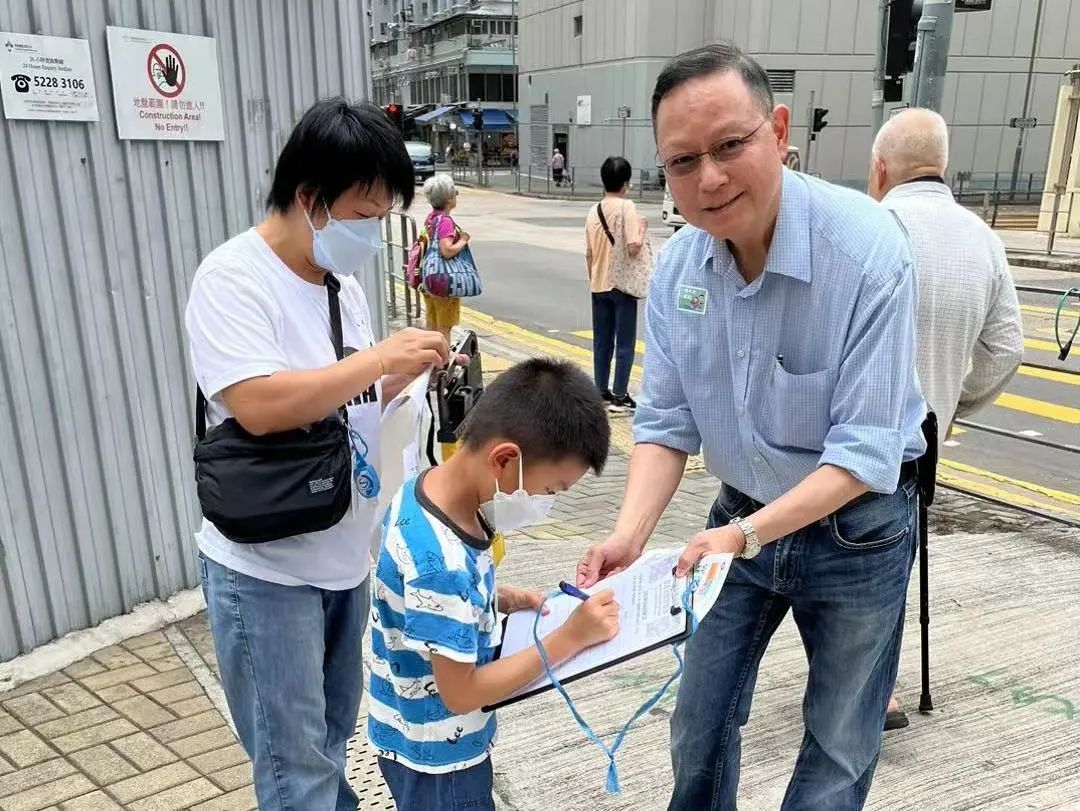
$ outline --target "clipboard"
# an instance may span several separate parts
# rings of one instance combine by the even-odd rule
[[[648,554],[622,572],[598,583],[586,591],[593,593],[612,587],[620,604],[620,632],[613,640],[587,649],[556,666],[554,672],[563,686],[688,638],[693,630],[693,617],[680,603],[688,579],[675,577],[673,569],[680,550]],[[504,654],[510,622],[515,624],[514,647],[508,656],[535,646],[532,630],[536,615],[534,611],[522,611],[503,619],[503,640],[494,653],[497,660]],[[580,599],[559,593],[548,600],[552,619],[541,618],[541,639],[559,626],[580,603]],[[487,712],[511,705],[554,688],[546,673],[503,700],[482,708]],[[653,633],[640,640],[643,601],[652,599],[652,604],[644,620]],[[635,586],[640,587],[643,578],[656,588],[643,594],[639,589],[642,600],[626,600],[625,595],[634,593]],[[664,570],[671,591],[665,593],[663,584],[657,582]]]

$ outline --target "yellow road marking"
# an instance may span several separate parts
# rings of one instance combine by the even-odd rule
[[[1007,503],[1039,509],[1045,512],[1063,514],[1080,518],[1080,512],[1054,504],[1050,504],[996,486],[954,475],[940,470],[937,477],[939,482],[948,485],[977,494],[1000,500]]]
[[[1059,353],[1060,349],[1057,344],[1053,342],[1034,339],[1024,338],[1024,346],[1027,348],[1054,353],[1055,355]]]
[[[1022,375],[1048,380],[1055,382],[1076,385],[1080,385],[1080,374],[1072,374],[1039,368],[1021,367],[1017,372]]]
[[[1048,402],[1010,393],[1003,393],[996,399],[994,405],[1031,414],[1045,418],[1072,424],[1080,424],[1080,409]]]
[[[1054,315],[1058,312],[1056,307],[1050,307],[1021,304],[1020,309],[1025,312]],[[1076,315],[1071,310],[1068,304],[1061,311],[1063,315]]]
[[[592,341],[594,337],[593,331],[589,330],[580,330],[569,333],[572,334],[570,335]],[[638,339],[635,343],[635,350],[637,354],[645,355],[645,343]]]
[[[939,468],[944,467],[959,472],[983,477],[999,483],[1005,484],[1047,497],[1056,501],[1060,501],[1068,504],[1080,506],[1080,495],[1054,489],[1033,483],[1016,479],[943,457],[939,462]]]

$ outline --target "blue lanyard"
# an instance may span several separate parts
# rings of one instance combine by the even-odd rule
[[[631,726],[659,702],[673,683],[681,676],[684,668],[684,660],[677,644],[672,644],[671,649],[677,661],[677,666],[674,672],[655,694],[642,704],[626,723],[621,727],[610,747],[595,733],[576,708],[572,699],[553,671],[539,635],[539,621],[548,598],[564,594],[561,590],[555,590],[546,595],[534,618],[533,637],[547,676],[556,690],[563,698],[583,734],[603,751],[608,760],[605,788],[609,794],[618,794],[620,790],[615,756]],[[690,620],[691,635],[697,630],[697,619],[691,608],[691,598],[698,585],[697,578],[690,581],[682,593],[680,601]]]

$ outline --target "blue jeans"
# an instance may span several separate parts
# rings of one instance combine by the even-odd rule
[[[617,396],[626,395],[635,354],[637,322],[637,299],[621,291],[614,290],[592,294],[592,309],[594,341],[594,377],[596,386],[601,392],[609,390],[612,356],[615,355],[615,371],[614,382],[610,389]]]
[[[493,772],[490,758],[464,770],[438,774],[419,772],[387,758],[378,758],[379,767],[394,799],[398,811],[494,811],[493,790]]]
[[[670,728],[675,787],[668,811],[732,811],[737,808],[742,728],[748,720],[760,660],[774,632],[790,608],[809,660],[809,676],[803,703],[805,734],[782,807],[783,811],[856,811],[864,806],[879,755],[886,705],[896,678],[908,582],[916,548],[917,524],[916,482],[912,477],[890,495],[866,494],[826,519],[767,546],[752,560],[736,560],[718,601],[687,645],[685,667]],[[755,507],[747,497],[725,486],[711,511],[710,528],[751,513]]]
[[[346,743],[356,730],[362,687],[361,649],[369,601],[367,580],[355,589],[336,591],[279,585],[243,575],[200,555],[204,594],[225,696],[243,746],[252,761],[256,794],[260,811],[341,811],[358,809],[358,799],[345,778]]]

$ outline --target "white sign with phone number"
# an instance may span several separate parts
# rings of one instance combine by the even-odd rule
[[[0,32],[0,88],[6,119],[85,121],[98,121],[99,117],[92,71],[89,43],[81,39]]]

